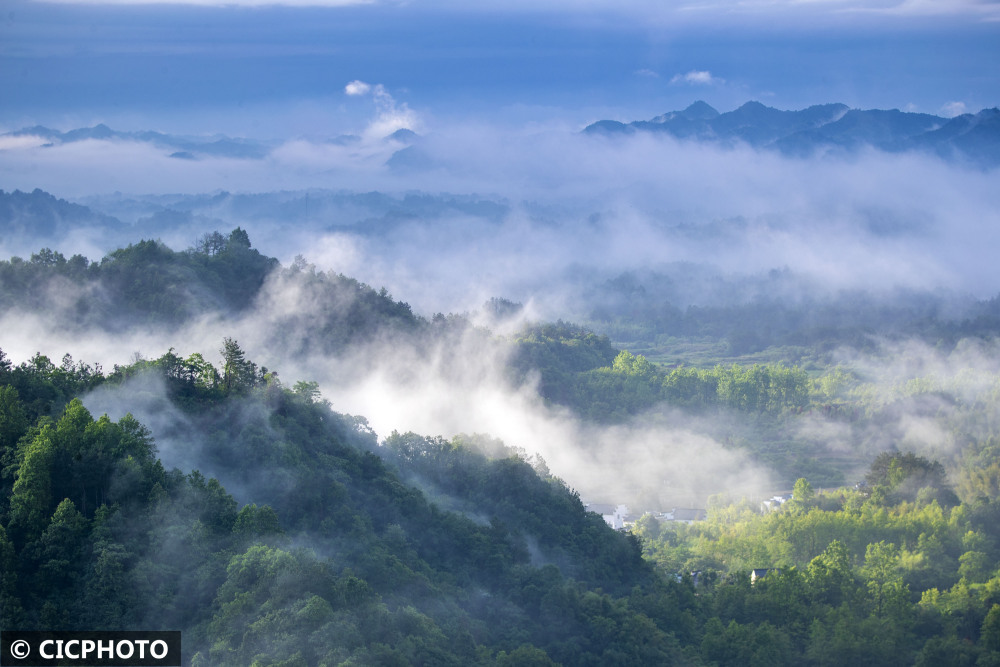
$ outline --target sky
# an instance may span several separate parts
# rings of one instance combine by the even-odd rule
[[[837,101],[859,108],[895,108],[947,115],[1000,105],[1000,3],[969,0],[943,3],[921,0],[866,2],[847,0],[710,2],[622,2],[549,0],[501,2],[289,0],[273,4],[254,0],[186,0],[176,3],[118,0],[105,2],[5,0],[0,19],[0,131],[41,124],[64,130],[104,122],[116,128],[283,139],[298,136],[330,136],[357,131],[371,111],[371,99],[353,99],[344,88],[355,79],[379,86],[432,128],[472,119],[516,125],[556,122],[578,127],[602,118],[645,119],[702,99],[724,112],[753,99],[784,110]]]

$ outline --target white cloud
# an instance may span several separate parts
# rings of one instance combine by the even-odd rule
[[[861,3],[848,3],[845,8],[854,11],[883,13],[892,15],[920,17],[934,16],[967,15],[977,17],[985,21],[994,21],[1000,18],[1000,5],[994,2],[984,2],[980,0],[952,0],[948,2],[942,2],[938,0],[884,0],[886,1],[871,4]]]
[[[965,103],[961,101],[951,101],[942,106],[940,110],[940,114],[946,117],[952,118],[969,112]]]
[[[55,4],[76,4],[126,6],[131,5],[164,5],[187,6],[216,7],[256,7],[279,6],[302,7],[343,7],[361,5],[374,4],[377,0],[35,0],[39,2]]]
[[[397,103],[381,84],[374,86],[373,93],[376,105],[377,116],[369,127],[368,132],[377,138],[383,138],[400,129],[416,130],[419,123],[416,114],[404,103]]]
[[[671,79],[671,83],[675,84],[704,85],[723,84],[724,80],[717,77],[713,77],[710,71],[703,71],[693,70],[685,74],[677,74]]]
[[[736,4],[729,0],[689,0],[678,8],[680,13],[729,14],[736,16],[755,15],[769,16],[800,14],[806,13],[848,16],[852,14],[880,14],[888,16],[907,17],[940,16],[944,15],[961,16],[965,15],[985,20],[996,19],[1000,13],[1000,6],[993,2],[984,2],[980,0],[950,0],[946,2],[939,0],[743,0]]]
[[[355,80],[348,83],[345,87],[345,93],[350,96],[360,96],[367,95],[371,90],[371,85],[365,82],[359,80]]]
[[[822,16],[826,19],[857,21],[859,17],[884,16],[893,20],[913,17],[942,16],[967,17],[975,21],[1000,21],[1000,7],[997,3],[979,0],[794,0],[688,0],[678,3],[664,3],[659,0],[635,0],[613,3],[605,0],[485,0],[475,3],[456,0],[429,0],[419,5],[434,11],[470,11],[524,13],[558,12],[567,15],[621,16],[637,18],[648,24],[675,25],[680,21],[708,22],[713,25],[729,22],[740,24],[754,18],[769,22],[793,22],[800,19]],[[259,7],[274,6],[335,8],[363,5],[413,5],[407,0],[28,0],[39,3],[124,6],[133,5],[163,5],[217,7]]]
[[[42,137],[31,135],[8,135],[4,136],[0,136],[0,151],[34,148],[46,144],[48,140]]]
[[[350,96],[361,97],[371,95],[374,101],[376,114],[364,132],[365,139],[374,140],[380,140],[401,129],[408,129],[416,132],[420,124],[418,117],[405,103],[398,103],[382,84],[373,85],[359,80],[353,80],[345,86],[345,93]]]

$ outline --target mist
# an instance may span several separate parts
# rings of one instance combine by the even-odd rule
[[[8,188],[44,189],[121,220],[127,226],[113,233],[93,227],[68,237],[1,239],[0,248],[7,256],[43,246],[99,259],[94,250],[154,237],[183,250],[207,232],[240,226],[249,231],[255,247],[288,266],[299,256],[320,270],[351,276],[409,303],[417,314],[464,313],[475,321],[485,300],[498,295],[524,304],[523,318],[497,333],[506,333],[528,321],[589,320],[602,287],[622,274],[666,275],[675,287],[668,300],[677,306],[770,300],[824,300],[851,289],[891,301],[897,289],[984,299],[1000,291],[992,249],[1000,242],[1000,197],[994,174],[924,155],[867,150],[792,158],[739,145],[730,149],[644,134],[618,138],[582,135],[579,127],[556,123],[512,127],[469,122],[442,124],[395,101],[384,89],[355,80],[352,91],[378,97],[376,113],[349,140],[279,139],[263,158],[176,157],[149,143],[94,139],[50,146],[23,136],[0,149],[0,176]],[[395,430],[450,437],[459,433],[487,433],[543,457],[554,473],[590,499],[641,498],[664,504],[699,504],[712,493],[763,494],[775,485],[772,473],[720,439],[721,431],[679,411],[636,417],[615,427],[586,423],[561,406],[544,404],[531,381],[515,385],[504,373],[507,348],[500,339],[472,335],[426,347],[403,340],[379,340],[335,354],[296,353],[309,338],[307,320],[317,297],[299,280],[273,274],[253,308],[239,317],[209,312],[185,324],[181,334],[134,327],[117,335],[61,333],[59,300],[49,313],[6,315],[1,346],[19,361],[38,351],[113,367],[141,354],[154,358],[173,348],[183,355],[202,351],[210,360],[226,335],[237,339],[252,359],[279,371],[283,381],[316,380],[336,411],[365,416],[381,438]],[[858,447],[841,423],[804,419],[800,432],[832,450]],[[916,419],[900,417],[898,429],[921,447],[941,450],[943,437]],[[173,433],[153,401],[132,410],[162,433]],[[105,395],[87,399],[96,411],[119,410]],[[782,287],[765,279],[775,269],[791,277]],[[414,136],[386,133],[413,127],[422,131]],[[178,466],[191,461],[170,453]]]
[[[0,175],[9,188],[42,189],[117,216],[144,237],[157,237],[176,249],[186,247],[207,231],[243,226],[262,250],[287,264],[298,254],[325,270],[339,271],[402,296],[422,313],[472,310],[492,295],[536,304],[547,318],[580,316],[580,274],[602,281],[627,271],[660,269],[691,260],[733,278],[786,268],[819,289],[947,289],[985,299],[1000,291],[989,250],[998,242],[1000,205],[994,174],[914,153],[888,154],[873,150],[796,159],[740,146],[728,149],[654,136],[609,138],[580,135],[574,127],[451,125],[435,127],[407,143],[362,131],[356,141],[335,143],[303,139],[284,141],[263,159],[175,158],[145,143],[91,140],[52,146],[16,146],[0,152]],[[350,203],[280,217],[227,206],[227,199],[211,204],[170,193],[250,195],[281,192],[286,199],[322,199],[324,193],[384,193],[397,201],[393,210]],[[66,254],[94,253],[97,232],[75,238],[0,239],[4,254],[27,254],[33,247],[54,246]],[[441,200],[464,198],[493,205],[487,216],[456,208],[428,212],[411,209],[406,197],[415,193]],[[376,114],[369,127],[393,127],[414,114],[397,110]],[[188,218],[168,217],[170,211],[184,211]]]
[[[654,510],[680,506],[703,506],[709,496],[724,493],[732,497],[764,498],[787,484],[738,444],[752,435],[745,415],[720,411],[702,415],[660,406],[615,424],[600,424],[580,418],[568,408],[541,400],[537,374],[516,382],[509,374],[507,362],[512,350],[507,341],[526,320],[513,320],[496,329],[498,336],[476,327],[426,340],[391,333],[330,352],[315,347],[315,310],[319,293],[310,287],[310,271],[273,273],[251,310],[237,317],[206,314],[174,332],[137,328],[115,335],[92,329],[81,336],[52,325],[58,308],[46,315],[4,317],[3,350],[17,362],[40,350],[55,359],[68,352],[77,360],[102,363],[106,368],[142,357],[155,358],[172,348],[181,358],[197,351],[216,364],[223,337],[235,337],[251,359],[276,371],[286,387],[300,380],[318,382],[323,396],[338,413],[363,416],[380,440],[395,431],[450,437],[464,433],[484,433],[543,458],[552,472],[591,502],[624,502]],[[959,461],[962,436],[985,436],[977,420],[983,405],[989,405],[1000,375],[1000,354],[994,345],[967,340],[948,352],[915,340],[884,343],[869,352],[840,347],[829,359],[857,377],[851,398],[881,417],[861,424],[834,414],[811,412],[790,420],[795,439],[816,453],[863,462],[888,449],[912,451],[951,463]],[[214,474],[217,468],[197,438],[193,438],[181,412],[170,406],[162,383],[142,374],[119,387],[104,387],[83,399],[92,412],[119,418],[128,411],[153,430],[164,464]],[[350,308],[349,296],[325,306],[334,309]],[[233,495],[250,498],[253,493],[234,486]],[[860,480],[865,465],[861,462],[852,474]]]
[[[771,473],[741,450],[724,446],[710,434],[719,427],[674,410],[667,416],[640,417],[623,424],[602,426],[584,421],[564,408],[544,405],[531,385],[513,386],[501,376],[503,348],[467,341],[461,349],[435,350],[429,357],[390,342],[372,349],[353,349],[350,358],[312,358],[305,360],[268,360],[292,382],[299,377],[319,381],[323,396],[338,413],[363,416],[381,440],[394,431],[451,437],[465,433],[483,433],[543,459],[551,471],[591,502],[624,502],[649,509],[704,505],[709,495],[725,493],[735,497],[763,497],[776,487]],[[217,476],[237,499],[255,495],[232,483],[191,431],[183,414],[169,403],[163,384],[143,374],[115,388],[102,387],[84,398],[85,405],[95,414],[107,414],[116,420],[128,412],[152,429],[164,464]],[[374,365],[356,359],[378,359]]]

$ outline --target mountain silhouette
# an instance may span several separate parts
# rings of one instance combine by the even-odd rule
[[[890,152],[917,151],[929,152],[946,159],[960,161],[988,169],[1000,165],[1000,109],[986,109],[976,114],[966,114],[950,119],[929,114],[906,112],[898,110],[859,110],[837,103],[817,105],[801,110],[780,110],[752,100],[732,111],[721,113],[701,100],[683,110],[667,112],[651,119],[628,122],[600,120],[584,128],[584,134],[609,136],[649,133],[669,135],[678,139],[710,142],[729,147],[740,145],[777,150],[788,155],[806,157],[823,152],[851,152],[867,146]]]

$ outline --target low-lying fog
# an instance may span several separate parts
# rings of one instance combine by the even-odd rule
[[[5,190],[38,188],[119,218],[141,237],[155,236],[177,250],[192,246],[200,234],[243,226],[257,249],[288,264],[295,257],[387,290],[425,317],[437,312],[473,312],[490,296],[523,302],[530,319],[585,318],[591,286],[630,270],[726,277],[730,284],[777,269],[796,275],[794,290],[766,297],[796,299],[856,288],[889,295],[896,287],[986,298],[1000,292],[995,251],[1000,245],[1000,194],[995,173],[965,168],[929,156],[875,152],[795,158],[745,148],[725,149],[649,136],[611,138],[581,135],[578,127],[536,126],[515,129],[468,125],[435,126],[389,98],[357,141],[287,140],[262,159],[178,159],[147,143],[94,140],[51,146],[25,139],[0,145],[0,178]],[[105,364],[125,363],[135,351],[154,358],[173,346],[181,356],[199,351],[215,362],[223,336],[236,337],[251,359],[278,370],[286,383],[315,379],[336,410],[366,416],[380,436],[409,429],[425,434],[488,433],[544,457],[551,469],[584,495],[610,501],[638,490],[679,503],[703,503],[709,492],[764,493],[773,489],[768,471],[712,438],[694,421],[679,414],[603,428],[582,423],[562,408],[542,405],[531,384],[512,388],[502,376],[504,346],[478,341],[424,355],[403,345],[374,345],[343,358],[291,359],[275,344],[276,308],[310,309],[291,284],[271,282],[254,311],[238,320],[207,317],[178,336],[136,329],[112,336],[68,337],[50,325],[51,312],[1,321],[0,347],[18,362],[37,352]],[[26,255],[42,246],[99,259],[113,235],[96,227],[66,238],[0,238],[0,253]],[[155,401],[128,403],[105,392],[87,399],[95,412],[131,410],[155,427],[163,417]],[[716,298],[713,285],[692,279],[675,298],[679,306]],[[420,137],[385,138],[402,127],[419,129]],[[170,442],[159,442],[168,464],[174,450]],[[300,206],[310,188],[317,206]],[[227,196],[193,198],[224,191]]]

